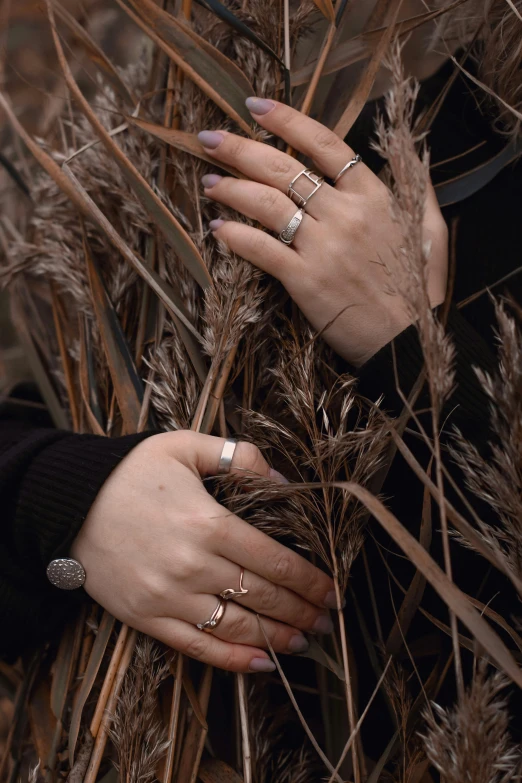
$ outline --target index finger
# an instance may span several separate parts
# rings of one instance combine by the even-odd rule
[[[228,514],[220,525],[220,532],[217,547],[219,555],[263,577],[273,583],[288,588],[318,607],[337,608],[337,603],[333,580],[327,575],[304,558],[250,525],[233,514]]]

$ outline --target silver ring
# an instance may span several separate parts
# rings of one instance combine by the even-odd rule
[[[337,175],[334,180],[334,186],[342,176],[347,171],[352,168],[358,163],[362,161],[362,157],[357,153],[354,158],[344,165]]]
[[[86,573],[82,565],[74,559],[70,558],[58,558],[50,562],[47,568],[46,573],[49,580],[55,587],[65,590],[73,590],[82,587],[86,579]]]
[[[207,633],[211,633],[219,624],[223,618],[226,610],[227,604],[223,598],[219,597],[217,606],[208,620],[203,623],[198,623],[196,626],[198,629]]]
[[[290,245],[293,241],[304,216],[304,211],[300,207],[291,219],[288,224],[279,235],[279,240],[285,244]]]
[[[228,437],[225,441],[218,465],[218,474],[227,474],[231,471],[231,466],[235,450],[237,446],[237,440]]]
[[[290,183],[287,190],[287,194],[300,209],[304,209],[307,203],[322,185],[324,181],[324,177],[318,175],[311,170],[305,168],[294,177]],[[305,197],[300,194],[295,190],[294,186],[301,176],[303,176],[315,186],[309,195]]]

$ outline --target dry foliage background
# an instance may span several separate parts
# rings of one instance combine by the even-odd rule
[[[266,0],[160,4],[147,0],[62,4],[55,0],[36,4],[18,2],[2,4],[4,86],[0,106],[8,123],[3,131],[2,283],[9,288],[13,315],[22,349],[57,425],[111,437],[157,425],[252,438],[293,482],[285,488],[250,478],[214,487],[223,502],[266,531],[306,551],[333,574],[339,594],[346,592],[354,559],[364,557],[368,516],[384,528],[416,569],[388,638],[370,633],[363,616],[358,628],[347,628],[339,610],[334,638],[311,646],[311,661],[277,660],[278,677],[251,678],[213,672],[139,635],[96,606],[85,608],[59,641],[10,666],[0,662],[4,737],[0,777],[6,780],[133,781],[303,783],[310,781],[433,781],[489,783],[520,778],[522,753],[510,736],[506,684],[522,687],[518,621],[496,614],[474,597],[465,595],[452,580],[449,536],[476,550],[521,593],[520,536],[522,465],[522,344],[514,319],[499,305],[500,362],[498,378],[480,377],[491,400],[497,447],[488,463],[461,437],[454,449],[472,491],[494,509],[499,524],[489,526],[468,503],[464,515],[444,496],[452,480],[438,436],[442,406],[452,392],[454,349],[429,306],[425,282],[427,252],[420,230],[429,165],[418,139],[430,126],[430,111],[413,123],[416,85],[404,76],[404,64],[424,76],[457,47],[484,41],[478,87],[496,103],[509,146],[517,144],[521,115],[521,2],[509,0],[436,2],[420,5],[383,0],[372,3]],[[199,178],[211,168],[194,136],[203,127],[224,127],[265,141],[243,105],[247,95],[273,96],[315,113],[344,137],[365,104],[391,80],[391,91],[377,133],[393,192],[391,208],[406,240],[400,285],[418,325],[431,403],[431,434],[423,434],[432,459],[426,473],[401,437],[411,421],[417,422],[415,389],[397,421],[357,394],[354,378],[340,373],[336,359],[290,303],[279,285],[218,245],[206,229],[214,208],[200,193]],[[420,669],[406,639],[428,582],[449,607],[446,625],[432,619],[453,642],[449,654],[441,652],[432,670]],[[379,491],[396,453],[403,455],[426,493],[419,540],[379,500]],[[360,728],[378,696],[394,729],[379,738],[380,758],[365,749]],[[357,633],[364,637],[374,674],[370,702],[362,701],[349,640]],[[23,48],[20,35],[30,27],[46,31],[40,50]],[[442,536],[446,561],[441,568],[428,553],[431,536]],[[455,686],[455,705],[442,707],[435,702],[449,680]],[[463,649],[475,655],[474,675],[466,681],[461,659]],[[374,627],[382,627],[376,605]]]

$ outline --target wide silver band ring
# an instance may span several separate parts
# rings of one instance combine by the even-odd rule
[[[300,209],[304,209],[313,196],[320,188],[324,182],[324,178],[311,170],[305,168],[294,177],[290,183],[287,190],[287,194]],[[305,177],[308,181],[314,185],[313,189],[306,197],[301,195],[294,187],[295,185],[301,177]]]
[[[218,474],[228,474],[230,471],[233,458],[237,444],[237,440],[228,437],[225,441],[218,465]]]
[[[198,623],[196,626],[198,629],[207,633],[211,633],[219,624],[223,618],[226,610],[227,604],[223,598],[219,597],[217,606],[208,620],[203,623]]]
[[[287,225],[279,235],[279,240],[289,246],[293,241],[303,219],[304,213],[303,209],[298,209]]]
[[[334,186],[344,174],[358,163],[362,161],[362,157],[357,153],[354,158],[344,165],[342,169],[339,172],[334,179]]]

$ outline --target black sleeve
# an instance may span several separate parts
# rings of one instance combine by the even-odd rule
[[[74,434],[52,428],[38,402],[13,398],[0,406],[0,625],[5,630],[0,636],[0,656],[13,659],[26,648],[51,636],[85,597],[84,590],[66,592],[53,587],[47,580],[46,567],[52,558],[67,556],[70,545],[81,526],[99,490],[111,472],[134,446],[152,433],[144,433],[111,439],[95,435]]]
[[[489,401],[481,387],[473,367],[478,367],[492,374],[498,371],[498,364],[494,354],[486,342],[469,323],[455,305],[451,305],[447,322],[447,332],[451,337],[456,351],[454,368],[455,374],[454,390],[447,402],[443,414],[443,420],[447,415],[446,432],[454,425],[468,438],[480,448],[486,445],[488,439],[490,412]],[[382,394],[384,398],[383,409],[393,416],[399,415],[404,405],[397,391],[397,380],[403,394],[407,397],[424,366],[423,354],[416,326],[412,325],[384,347],[358,371],[358,389],[360,394],[375,402]],[[430,407],[426,387],[416,404],[417,410]]]

